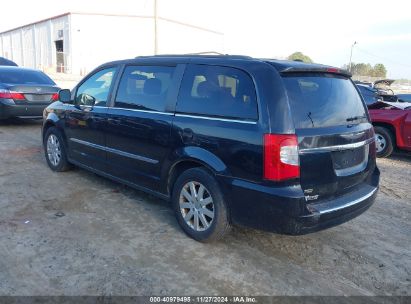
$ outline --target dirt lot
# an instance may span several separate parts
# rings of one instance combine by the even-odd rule
[[[206,245],[194,241],[185,236],[178,226],[167,203],[135,190],[117,184],[80,169],[64,173],[53,173],[46,165],[40,141],[40,121],[9,121],[0,125],[0,295],[212,295],[231,295],[235,294],[268,295],[411,295],[411,155],[397,155],[391,158],[378,161],[382,174],[381,190],[375,204],[363,215],[346,224],[314,234],[297,237],[284,236],[237,227],[224,242]]]

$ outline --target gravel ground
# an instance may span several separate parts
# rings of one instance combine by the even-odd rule
[[[389,159],[379,159],[378,164],[382,173],[381,188],[376,203],[363,215],[343,225],[313,234],[296,237],[279,235],[243,228],[235,228],[225,241],[213,244],[201,244],[185,236],[178,226],[168,203],[79,169],[63,173],[55,173],[48,169],[43,154],[40,139],[41,121],[15,121],[0,122],[0,295],[232,295],[236,294],[261,295],[411,295],[411,191],[411,154],[396,155]]]

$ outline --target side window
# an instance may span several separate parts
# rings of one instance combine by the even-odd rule
[[[221,117],[238,119],[257,120],[258,114],[256,96],[254,84],[251,78],[248,74],[241,70],[234,68],[219,66],[195,65],[189,65],[186,70],[181,86],[176,109],[177,113],[185,113]]]
[[[75,102],[76,105],[83,105],[90,106],[94,105],[99,106],[105,106],[106,104],[111,85],[116,71],[115,67],[104,69],[97,72],[86,80],[85,82],[81,84],[76,93]]]
[[[157,111],[165,111],[167,93],[172,83],[172,80],[175,67],[163,66],[128,66],[125,69],[121,79],[115,101],[115,107],[134,109]]]

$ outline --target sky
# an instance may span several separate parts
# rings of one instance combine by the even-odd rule
[[[411,78],[411,1],[401,0],[380,1],[376,0],[327,0],[281,0],[161,0],[157,0],[158,13],[160,17],[168,18],[218,31],[224,33],[224,53],[239,54],[268,58],[284,58],[296,51],[300,51],[309,56],[316,62],[340,67],[349,62],[351,47],[356,40],[357,44],[353,48],[352,61],[374,64],[383,63],[387,68],[389,78]],[[108,13],[142,15],[153,15],[153,0],[35,0],[14,0],[7,3],[7,11],[17,13],[3,14],[0,20],[0,32],[32,22],[70,11],[79,12]]]

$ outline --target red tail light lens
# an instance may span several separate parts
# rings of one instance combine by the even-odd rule
[[[288,179],[299,178],[300,176],[300,172],[297,135],[291,134],[292,135],[285,134],[264,134],[264,178],[269,180],[278,181],[283,181]]]
[[[25,100],[25,97],[23,93],[20,93],[12,91],[4,90],[0,90],[0,98],[8,99],[19,100]]]
[[[58,101],[59,99],[59,95],[60,94],[57,93],[53,94],[51,100],[54,101]]]
[[[5,90],[0,90],[0,98],[6,99],[10,99],[12,98],[10,92],[11,91]]]
[[[25,100],[25,97],[23,93],[20,93],[11,91],[10,94],[11,92],[11,96],[13,100]]]
[[[327,68],[327,72],[332,73],[338,73],[341,71],[339,69],[335,68]]]

